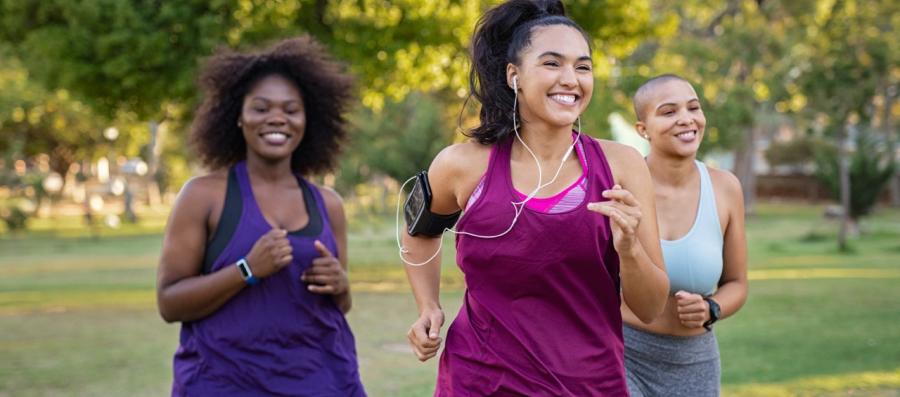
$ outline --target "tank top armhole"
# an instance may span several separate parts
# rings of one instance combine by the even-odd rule
[[[491,172],[493,168],[499,143],[494,143],[491,147],[488,164],[487,168],[480,178],[478,183],[470,195],[463,210],[463,213],[456,225],[458,225],[464,219],[466,214],[476,207],[482,200],[481,200],[489,186],[491,178]]]
[[[288,235],[300,237],[314,237],[318,236],[323,232],[325,222],[330,226],[330,218],[327,212],[327,208],[324,202],[324,198],[318,188],[302,177],[298,175],[297,180],[301,188],[309,220],[306,226],[297,230],[289,231]]]
[[[231,166],[228,177],[225,200],[218,224],[211,240],[207,243],[203,261],[203,265],[201,270],[204,275],[210,273],[215,262],[230,242],[236,230],[242,216],[243,202],[235,168]]]
[[[712,179],[707,166],[702,162],[696,160],[698,168],[701,172],[701,198],[704,202],[699,207],[701,208],[705,206],[708,207],[706,212],[708,212],[710,226],[715,225],[719,235],[724,239],[724,233],[722,230],[721,221],[719,217],[714,188],[712,184]]]

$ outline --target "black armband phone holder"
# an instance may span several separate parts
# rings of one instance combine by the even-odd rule
[[[447,215],[436,214],[430,211],[430,207],[432,199],[432,194],[426,171],[422,171],[417,174],[415,183],[405,203],[404,210],[405,219],[407,223],[407,230],[410,235],[415,236],[422,235],[430,237],[440,236],[445,229],[452,228],[460,216],[461,211]]]

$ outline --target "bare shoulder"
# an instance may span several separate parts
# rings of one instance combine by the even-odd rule
[[[644,162],[643,158],[638,150],[631,146],[608,140],[594,138],[600,145],[605,155],[609,161],[620,161],[624,164],[639,163]]]
[[[435,172],[451,174],[455,176],[465,175],[470,172],[477,172],[480,168],[481,174],[486,169],[490,154],[491,146],[481,144],[475,141],[469,141],[461,143],[453,144],[441,150],[432,162],[429,172]]]
[[[613,141],[594,138],[600,145],[615,180],[625,185],[631,179],[640,176],[639,180],[647,179],[640,173],[634,172],[644,170],[648,178],[649,172],[642,155],[633,147]]]
[[[176,206],[187,206],[196,209],[197,207],[208,206],[218,201],[224,201],[225,192],[227,187],[228,175],[228,170],[218,170],[208,174],[191,178],[183,186],[178,195]]]
[[[326,209],[329,213],[329,215],[333,217],[337,214],[343,214],[343,200],[339,193],[333,189],[329,187],[310,183],[319,190],[323,199]]]
[[[432,209],[437,213],[450,214],[463,208],[488,167],[492,145],[484,145],[474,141],[470,141],[452,145],[445,148],[435,157],[428,171],[429,180],[431,185],[433,194]]]
[[[717,191],[727,197],[730,201],[743,198],[742,188],[739,179],[734,174],[729,171],[706,165],[707,167],[713,187]]]

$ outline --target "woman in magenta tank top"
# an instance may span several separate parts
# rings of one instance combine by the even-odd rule
[[[159,266],[157,291],[159,311],[166,322],[182,322],[180,340],[173,361],[172,396],[365,396],[359,376],[353,335],[344,317],[351,305],[347,273],[346,223],[340,199],[331,189],[321,189],[302,177],[331,169],[345,132],[342,115],[350,99],[351,81],[309,36],[284,41],[263,53],[222,53],[210,59],[200,78],[206,98],[195,119],[191,137],[202,162],[214,171],[189,181],[180,193],[168,222]]]
[[[590,42],[582,29],[566,16],[560,1],[513,0],[497,6],[482,16],[472,40],[472,94],[481,104],[480,125],[470,132],[471,141],[446,148],[434,160],[428,172],[433,197],[429,211],[440,215],[466,210],[456,227],[457,263],[465,274],[466,288],[463,305],[443,340],[439,334],[445,318],[439,302],[439,238],[404,235],[402,254],[420,315],[407,334],[416,356],[423,361],[434,357],[443,343],[435,396],[627,396],[623,359],[622,320],[619,307],[623,298],[645,322],[654,319],[662,310],[668,287],[658,241],[651,184],[645,163],[637,151],[612,142],[594,140],[573,127],[589,102],[594,88]]]

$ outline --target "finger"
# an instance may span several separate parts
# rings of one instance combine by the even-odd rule
[[[330,285],[323,285],[309,284],[307,287],[309,291],[318,294],[334,294],[335,290],[334,286]]]
[[[623,189],[616,184],[612,189],[603,191],[602,196],[609,199],[618,201],[630,206],[639,206],[640,204],[631,192],[627,190]]]
[[[421,347],[427,342],[429,342],[429,338],[428,338],[425,325],[421,321],[415,323],[410,330],[411,334],[410,337],[413,344],[417,347]]]
[[[440,330],[443,324],[443,317],[442,313],[435,313],[429,316],[429,320],[431,325],[429,328],[429,337],[433,340],[438,340],[440,335]]]
[[[616,223],[622,231],[628,235],[634,234],[634,227],[631,221],[625,216],[617,210],[613,209],[608,218]]]
[[[692,303],[685,305],[678,305],[678,313],[703,313],[706,309],[702,304]]]
[[[280,265],[285,265],[291,263],[294,257],[290,254],[279,257],[276,262],[276,263]]]
[[[334,270],[335,267],[340,267],[340,263],[336,258],[332,257],[318,257],[311,261],[312,266],[322,269],[330,269]]]
[[[608,201],[604,202],[599,202],[589,203],[587,209],[600,213],[607,216],[611,216],[615,211],[620,213],[636,224],[638,223],[641,215],[639,209],[626,206],[615,202]]]
[[[283,229],[272,229],[264,236],[272,239],[279,238],[283,238],[287,236],[287,230]]]
[[[699,328],[703,326],[703,323],[698,321],[681,321],[682,325],[688,328]]]
[[[321,241],[317,240],[314,243],[315,247],[319,252],[321,257],[332,257],[334,256],[331,252]]]

